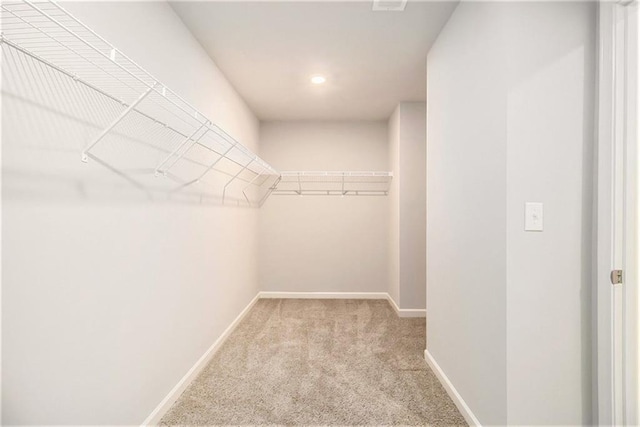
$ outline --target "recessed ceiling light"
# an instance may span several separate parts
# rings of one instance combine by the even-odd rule
[[[373,0],[373,4],[372,9],[374,11],[404,11],[408,0]]]
[[[320,75],[315,75],[311,77],[311,81],[312,83],[317,85],[322,84],[326,82],[326,78],[324,76]]]

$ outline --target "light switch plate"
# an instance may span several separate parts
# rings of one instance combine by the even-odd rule
[[[525,231],[543,231],[543,203],[537,202],[525,202]]]

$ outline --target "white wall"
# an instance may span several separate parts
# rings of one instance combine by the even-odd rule
[[[3,422],[7,424],[139,424],[147,416],[257,293],[257,214],[256,210],[122,200],[116,196],[96,201],[81,189],[93,186],[85,177],[107,177],[109,172],[90,162],[78,178],[77,187],[61,190],[62,184],[51,186],[53,174],[28,185],[47,189],[46,197],[12,191],[3,193],[2,290],[3,336],[2,372]],[[213,120],[250,148],[257,148],[259,123],[166,3],[91,3],[66,4],[69,10],[208,115]],[[53,134],[45,141],[50,151],[43,153],[32,151],[36,164],[47,170],[73,170],[79,163],[79,150],[60,151]],[[9,153],[3,157],[3,179],[19,161]],[[5,145],[20,143],[2,138]],[[13,183],[23,175],[12,173]],[[11,133],[3,126],[3,137]]]
[[[508,423],[513,424],[589,424],[591,420],[591,255],[594,127],[596,4],[588,3],[521,4],[509,6],[507,23],[509,66],[507,120],[507,369]],[[525,201],[544,201],[545,230],[541,233],[524,232],[523,215]]]
[[[427,349],[483,424],[506,424],[506,182],[506,100],[504,94],[505,57],[501,5],[497,3],[462,3],[458,7],[428,55],[427,70]]]
[[[388,289],[389,295],[398,305],[400,301],[400,180],[398,176],[398,172],[400,168],[400,107],[398,106],[394,111],[388,121],[388,142],[389,170],[394,174],[394,178],[391,183],[388,196],[389,200],[389,269]]]
[[[390,277],[389,282],[390,294],[401,309],[425,309],[426,275],[425,259],[426,255],[426,147],[426,104],[421,102],[401,102],[389,120],[389,148],[390,168],[394,175],[394,181],[389,195],[390,209]]]
[[[425,309],[426,305],[426,162],[426,103],[420,102],[402,102],[400,106],[400,167],[398,174],[400,185],[400,293],[399,306],[403,309]]]
[[[260,210],[260,232],[259,270],[261,290],[269,291],[308,292],[387,292],[388,236],[388,198],[383,196],[273,196],[267,200]],[[386,122],[263,122],[261,126],[260,155],[278,170],[388,170]]]
[[[484,424],[587,424],[591,422],[590,282],[593,127],[595,3],[461,3],[428,56],[427,241],[427,348],[480,422]],[[545,203],[545,230],[540,233],[524,232],[524,201],[536,201]]]

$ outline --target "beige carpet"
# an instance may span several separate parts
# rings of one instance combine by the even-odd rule
[[[386,300],[342,300],[260,299],[207,366],[182,395],[160,422],[165,425],[466,425],[464,420],[423,358],[425,343],[425,319],[399,319]]]

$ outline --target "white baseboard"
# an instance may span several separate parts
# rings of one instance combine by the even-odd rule
[[[403,318],[416,317],[426,317],[426,310],[422,309],[400,309],[395,302],[387,292],[291,292],[269,291],[263,291],[259,293],[259,298],[286,299],[385,299],[389,301],[398,316]]]
[[[161,419],[171,407],[184,391],[211,359],[216,352],[222,345],[261,296],[259,292],[221,335],[192,367],[152,412],[142,424],[142,426],[153,426],[158,424]]]
[[[426,310],[422,309],[400,309],[392,297],[387,293],[387,298],[399,317],[403,318],[420,317],[426,317]]]
[[[281,292],[263,291],[258,294],[260,298],[295,299],[388,299],[388,294],[384,292]]]
[[[184,391],[211,359],[215,353],[222,345],[244,317],[258,300],[262,298],[303,299],[382,299],[390,301],[391,304],[399,317],[425,317],[425,310],[421,310],[399,309],[388,293],[384,292],[278,292],[262,291],[257,294],[255,298],[251,301],[221,335],[167,395],[145,420],[141,426],[151,426],[156,425],[171,407]]]
[[[466,403],[437,363],[430,353],[425,349],[424,353],[426,361],[438,378],[441,383],[456,406],[467,422],[471,426],[481,426],[479,421],[472,412]]]

